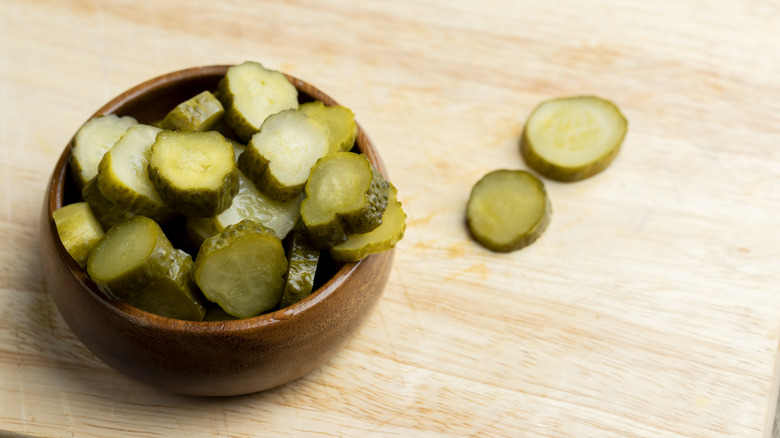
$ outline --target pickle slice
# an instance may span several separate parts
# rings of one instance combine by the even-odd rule
[[[355,121],[354,113],[348,108],[341,106],[325,106],[321,101],[313,101],[299,105],[299,110],[316,120],[327,128],[330,147],[330,152],[345,151],[350,151],[353,147],[357,133],[357,125]]]
[[[238,224],[229,226],[221,233],[204,241],[200,249],[193,268],[194,278],[203,293],[209,300],[218,304],[228,313],[239,318],[247,318],[275,308],[279,302],[284,288],[284,275],[287,269],[287,260],[280,240],[267,228],[250,220],[244,220]]]
[[[127,303],[145,311],[169,318],[198,321],[203,319],[206,313],[206,309],[198,296],[198,290],[191,273],[193,262],[191,256],[182,250],[175,249],[171,254],[169,270],[160,278],[134,295],[125,299]]]
[[[294,304],[310,295],[312,291],[320,253],[320,249],[311,243],[308,237],[306,230],[301,227],[292,231],[288,252],[288,268],[286,276],[284,291],[278,308],[284,308]]]
[[[90,253],[87,264],[88,273],[100,290],[110,298],[126,300],[167,274],[171,269],[173,246],[156,222],[144,216],[137,215],[117,225],[107,231]]]
[[[217,132],[186,132],[164,131],[159,133],[151,149],[151,156],[149,160],[149,176],[155,188],[167,205],[187,216],[200,217],[207,217],[215,215],[223,211],[231,205],[232,199],[238,190],[238,169],[235,162],[234,152],[230,142]]]
[[[397,189],[390,183],[388,202],[382,218],[382,224],[368,233],[348,235],[347,240],[330,248],[330,254],[334,260],[346,262],[356,262],[369,255],[392,249],[403,237],[406,226],[406,215],[402,208],[402,204],[397,199]]]
[[[226,312],[225,310],[218,306],[213,306],[208,309],[202,321],[229,321],[238,319],[238,318]]]
[[[346,240],[348,235],[368,232],[378,227],[381,223],[383,214],[388,202],[388,183],[363,155],[350,152],[337,152],[326,156],[318,161],[312,169],[311,174],[305,188],[306,197],[301,204],[301,217],[313,242],[322,247],[329,247]]]
[[[88,121],[80,128],[76,134],[70,156],[70,169],[78,189],[81,190],[86,183],[97,175],[99,164],[105,153],[123,136],[127,129],[139,123],[133,117],[127,116],[119,117],[113,114],[94,118]]]
[[[116,205],[140,215],[146,216],[160,222],[165,222],[177,214],[163,200],[149,178],[148,165],[151,148],[160,129],[151,126],[139,124],[129,128],[125,134],[104,156],[100,163],[97,178],[97,187],[104,196]]]
[[[627,131],[627,121],[616,105],[609,101],[593,96],[579,96],[545,101],[534,110],[527,121],[521,141],[521,153],[527,164],[541,175],[558,181],[578,181],[597,174],[609,166],[617,155]]]
[[[278,200],[287,200],[302,192],[312,167],[318,159],[329,153],[329,145],[326,131],[321,124],[297,110],[286,110],[268,117],[263,124],[261,132],[254,136],[238,160],[239,167],[244,174],[252,180],[260,191]]]
[[[99,190],[97,184],[97,177],[86,183],[82,191],[82,197],[84,201],[88,203],[96,219],[105,230],[118,223],[128,219],[134,215],[134,213],[121,207],[107,199]]]
[[[64,206],[53,212],[52,216],[55,223],[58,234],[62,243],[66,250],[82,268],[86,267],[88,256],[92,249],[104,234],[103,228],[97,220],[86,202],[79,202]]]
[[[258,191],[254,184],[244,175],[239,170],[239,187],[238,192],[233,198],[231,206],[217,215],[209,218],[187,218],[187,231],[192,242],[198,246],[206,239],[223,231],[227,226],[236,224],[245,219],[249,219],[268,227],[281,241],[291,231],[300,217],[300,205],[304,195],[303,193],[287,201],[277,201]]]
[[[248,61],[241,64],[230,67],[219,85],[218,96],[226,109],[225,120],[227,124],[242,140],[247,141],[256,133],[260,131],[262,124],[268,116],[287,109],[298,109],[297,90],[282,73],[266,69],[259,63]]]
[[[508,252],[520,249],[529,245],[539,238],[549,224],[551,213],[551,206],[542,182],[532,174],[522,170],[496,170],[487,174],[473,186],[466,210],[468,228],[475,240],[487,248],[497,252]]]
[[[170,111],[160,123],[160,128],[168,130],[189,131],[203,132],[211,130],[222,117],[224,113],[224,109],[220,101],[210,91],[203,91],[197,95],[183,102]]]

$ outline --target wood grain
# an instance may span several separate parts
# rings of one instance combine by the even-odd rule
[[[229,1],[213,2],[3,0],[0,16],[0,200],[2,207],[0,234],[0,429],[35,436],[308,436],[749,437],[770,435],[777,395],[780,330],[780,172],[776,171],[780,156],[780,4],[770,0],[620,2],[607,0],[510,1],[352,0]],[[292,384],[254,395],[212,400],[177,396],[138,383],[107,367],[88,352],[67,328],[41,283],[37,223],[46,181],[62,148],[84,120],[113,96],[151,77],[192,66],[241,62],[249,58],[312,83],[354,111],[381,154],[408,216],[408,231],[397,250],[389,284],[379,304],[357,337],[330,362]],[[518,152],[519,135],[527,115],[542,99],[588,93],[612,99],[629,119],[629,134],[613,166],[592,179],[572,184],[545,181],[554,211],[547,232],[532,246],[509,255],[488,252],[470,241],[464,226],[464,206],[472,184],[496,168],[526,168]]]

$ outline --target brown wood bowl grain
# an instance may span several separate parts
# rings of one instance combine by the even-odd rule
[[[372,255],[357,263],[338,264],[333,261],[322,263],[317,275],[322,285],[307,298],[288,308],[247,319],[217,322],[198,322],[175,320],[148,313],[124,303],[108,300],[66,251],[60,241],[52,217],[52,212],[77,196],[68,171],[68,157],[72,142],[72,138],[55,166],[43,205],[41,225],[41,257],[45,284],[66,322],[81,341],[99,358],[112,367],[142,382],[171,391],[185,394],[215,396],[246,394],[271,388],[295,380],[323,364],[347,342],[369,315],[382,293],[392,265],[393,251]],[[166,74],[139,85],[116,97],[96,112],[93,117],[106,114],[131,115],[144,124],[159,120],[175,105],[206,89],[214,90],[229,66],[220,65],[194,68]],[[329,105],[336,104],[334,100],[310,84],[289,76],[289,80],[298,88],[300,101],[319,100]],[[364,131],[358,126],[356,149],[366,155],[373,165],[386,175],[386,171],[376,150]]]

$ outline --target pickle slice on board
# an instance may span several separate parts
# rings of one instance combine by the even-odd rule
[[[76,202],[62,207],[52,212],[52,216],[55,223],[58,234],[62,243],[66,250],[82,268],[86,267],[89,254],[93,248],[104,234],[103,228],[97,220],[86,202]]]
[[[324,127],[313,119],[296,110],[286,110],[268,117],[262,126],[262,130],[253,137],[238,161],[239,169],[252,180],[260,191],[275,199],[286,200],[296,196],[303,191],[311,169],[318,159],[329,153],[329,146],[327,133]]]
[[[94,215],[105,231],[106,230],[118,223],[128,219],[134,215],[134,213],[119,206],[107,199],[99,190],[97,184],[97,177],[86,183],[82,191],[82,199],[88,203]]]
[[[285,280],[285,286],[279,306],[279,308],[284,308],[294,304],[310,295],[312,291],[320,253],[320,249],[309,241],[308,234],[302,226],[292,231],[289,243],[288,256],[288,268]]]
[[[522,170],[496,170],[487,174],[473,186],[467,205],[466,214],[468,228],[475,240],[488,249],[498,252],[508,252],[520,249],[529,245],[539,238],[549,224],[551,213],[551,206],[542,182],[532,174]]]
[[[148,168],[149,176],[153,185],[165,203],[175,210],[187,216],[206,217],[215,215],[223,211],[231,205],[232,199],[238,190],[238,169],[236,165],[233,147],[222,135],[216,132],[186,132],[164,131],[158,134],[152,147]]]
[[[202,132],[211,130],[222,117],[224,113],[224,109],[220,101],[210,91],[203,91],[197,95],[183,102],[170,111],[159,124],[161,129],[183,131],[191,131]]]
[[[164,222],[175,216],[176,212],[165,203],[149,178],[148,166],[151,149],[157,135],[162,130],[151,126],[139,124],[129,128],[119,141],[106,153],[100,163],[97,178],[97,186],[100,191],[108,200],[125,209],[140,215],[146,216],[160,222]]]
[[[284,275],[287,270],[287,260],[280,240],[267,228],[250,220],[244,220],[238,224],[227,227],[223,232],[204,241],[198,253],[193,269],[195,279],[202,292],[209,300],[218,304],[228,313],[239,318],[247,318],[275,308],[279,303],[284,287]]]
[[[123,136],[127,129],[139,123],[133,117],[127,116],[119,117],[112,114],[94,118],[88,121],[80,128],[76,134],[70,156],[70,167],[71,173],[78,189],[81,190],[86,183],[97,175],[99,164],[105,153]]]
[[[543,176],[560,181],[578,181],[594,175],[607,168],[618,154],[627,130],[627,121],[616,105],[609,101],[595,96],[578,96],[549,100],[544,102],[535,109],[527,120],[521,140],[521,152],[524,159],[529,166]]]
[[[316,120],[327,128],[330,147],[330,152],[345,151],[350,151],[353,147],[357,133],[357,125],[355,121],[354,113],[348,108],[341,106],[325,106],[321,101],[313,101],[299,105],[299,110]]]
[[[107,231],[91,251],[87,264],[88,274],[102,292],[112,299],[127,300],[149,285],[166,275],[171,270],[173,247],[161,228],[155,221],[144,216],[137,215],[124,222],[117,224]]]
[[[368,232],[378,227],[381,223],[383,214],[388,202],[388,183],[376,169],[372,166],[364,155],[347,152],[337,152],[326,156],[319,160],[312,169],[311,174],[305,188],[306,197],[301,204],[301,217],[313,242],[321,247],[329,247],[346,240],[348,235]]]
[[[260,63],[248,61],[241,64],[230,67],[219,84],[217,95],[222,102],[226,112],[224,117],[227,124],[242,140],[247,141],[256,133],[260,131],[262,124],[268,116],[287,109],[298,109],[298,95],[297,90],[282,73],[264,68]]]
[[[199,321],[205,316],[206,309],[198,296],[199,292],[191,274],[193,263],[191,256],[182,250],[174,249],[171,254],[171,259],[167,273],[137,293],[125,299],[127,303],[145,311],[169,318]]]
[[[382,217],[382,224],[368,233],[348,235],[347,240],[330,248],[330,254],[334,260],[346,262],[356,262],[371,254],[382,252],[393,248],[403,237],[406,226],[406,213],[402,210],[402,205],[397,199],[397,189],[390,183],[388,203]]]

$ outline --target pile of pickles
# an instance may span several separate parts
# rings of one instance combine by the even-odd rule
[[[249,61],[229,68],[216,90],[205,90],[175,107],[162,120],[146,126],[127,116],[106,115],[89,120],[76,132],[69,159],[70,172],[82,198],[52,213],[63,246],[106,296],[162,316],[185,320],[224,320],[246,318],[290,306],[311,294],[322,254],[338,262],[356,262],[372,254],[392,249],[404,235],[406,217],[395,189],[362,154],[352,152],[358,129],[350,109],[313,102],[299,103],[297,90],[281,72],[266,69],[259,63]],[[186,244],[179,245],[171,233],[186,235]]]

